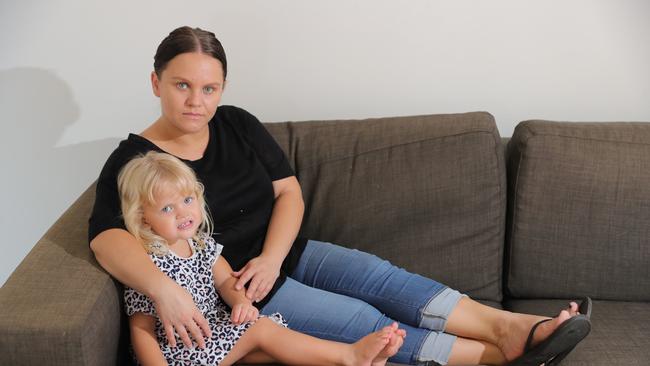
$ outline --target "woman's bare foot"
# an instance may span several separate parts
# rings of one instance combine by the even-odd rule
[[[524,351],[525,345],[532,327],[539,321],[550,318],[524,314],[512,313],[511,318],[504,326],[501,337],[497,345],[508,361],[513,360],[522,355]],[[533,336],[532,347],[541,342],[553,333],[558,327],[561,324],[568,319],[578,314],[578,306],[575,302],[571,302],[568,309],[562,310],[558,316],[550,320],[539,325],[536,329]]]
[[[397,322],[390,326],[393,330],[389,343],[382,349],[372,362],[371,366],[381,366],[385,365],[389,358],[396,354],[402,345],[404,341],[406,335],[406,331],[402,329],[398,329]]]
[[[394,325],[387,326],[376,332],[374,332],[368,335],[351,345],[351,351],[349,356],[345,358],[344,363],[348,366],[368,366],[383,365],[386,361],[382,363],[375,363],[377,359],[383,358],[380,354],[387,348],[394,348],[395,345],[391,346],[391,342],[396,343],[392,340],[397,329],[397,323],[392,324]]]

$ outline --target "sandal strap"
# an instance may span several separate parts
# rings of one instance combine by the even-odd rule
[[[547,319],[545,319],[538,322],[532,327],[525,345],[524,352],[525,353],[529,351],[531,347],[534,335],[534,333],[537,327],[541,324],[549,321],[553,319],[551,318]]]

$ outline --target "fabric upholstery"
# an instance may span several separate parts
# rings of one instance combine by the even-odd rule
[[[566,123],[542,121],[527,121],[518,125],[509,143],[509,222],[507,230],[509,271],[507,277],[507,288],[514,297],[537,298],[567,298],[571,296],[589,295],[594,298],[627,301],[649,301],[650,295],[650,123]]]
[[[411,271],[433,278],[480,299],[501,301],[502,252],[505,216],[505,168],[500,138],[493,117],[487,113],[463,114],[387,118],[352,121],[302,122],[266,125],[270,132],[277,138],[293,165],[302,187],[307,209],[301,234],[312,239],[328,241],[373,253]]]
[[[98,265],[87,244],[87,218],[93,201],[94,186],[86,191],[63,215],[41,239],[8,279],[0,291],[0,340],[3,350],[0,354],[0,365],[38,365],[53,364],[53,356],[58,364],[67,364],[112,365],[116,364],[120,334],[120,293],[114,281]],[[11,346],[11,352],[5,352],[4,345]]]
[[[608,366],[615,365],[638,366],[646,366],[650,361],[650,329],[648,322],[650,318],[650,303],[609,301],[594,301],[591,319],[592,327],[591,331],[587,338],[576,347],[572,353],[567,356],[561,365],[582,366]],[[552,316],[567,306],[569,300],[515,300],[506,302],[506,308],[512,311]]]

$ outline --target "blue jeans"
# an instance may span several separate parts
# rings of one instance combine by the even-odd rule
[[[309,240],[296,268],[266,306],[260,312],[266,316],[278,311],[286,318],[291,329],[320,338],[350,343],[397,320],[407,334],[403,345],[391,361],[406,364],[423,364],[428,361],[446,364],[452,346],[457,337],[443,332],[448,316],[463,295],[437,282],[406,271],[370,254],[327,243]]]

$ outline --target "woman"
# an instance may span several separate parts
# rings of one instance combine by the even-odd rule
[[[422,364],[431,361],[443,364],[540,364],[555,356],[564,357],[589,331],[589,320],[579,313],[575,302],[553,319],[497,310],[480,304],[437,282],[403,271],[372,255],[317,241],[296,238],[304,210],[300,186],[282,151],[256,118],[240,108],[218,105],[226,83],[227,63],[222,46],[212,33],[183,26],[171,32],[158,47],[151,77],[153,92],[161,101],[161,116],[139,135],[130,134],[110,156],[98,179],[96,201],[90,221],[89,238],[91,247],[101,265],[118,280],[153,299],[171,345],[176,343],[175,331],[187,347],[194,341],[201,347],[205,346],[204,337],[210,336],[208,324],[194,304],[190,295],[160,272],[125,228],[121,216],[116,180],[120,168],[136,155],[152,150],[166,152],[180,158],[193,169],[206,188],[206,198],[214,219],[214,239],[224,246],[223,255],[233,266],[237,290],[247,285],[246,296],[256,302],[262,314],[280,313],[287,319],[290,328],[322,338],[350,343],[397,320],[407,333],[403,346],[390,361],[411,364]],[[381,292],[368,292],[363,283],[385,283]],[[343,287],[345,294],[335,293],[329,281],[336,282],[338,292]],[[345,266],[347,260],[363,265]],[[580,312],[585,312],[589,303],[585,302]]]

